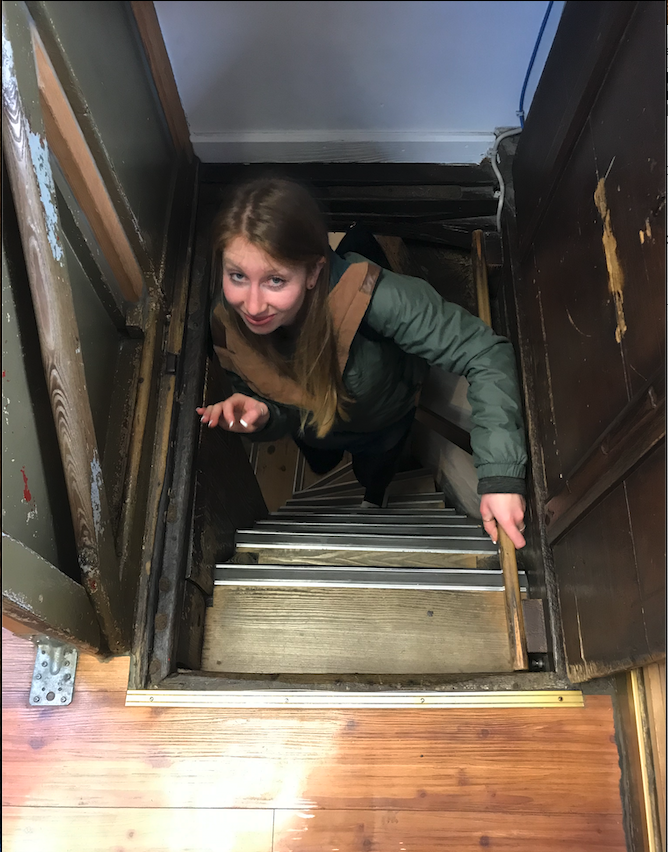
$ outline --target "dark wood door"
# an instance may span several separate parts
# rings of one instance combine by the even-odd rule
[[[569,676],[577,681],[640,665],[665,656],[665,402],[664,379],[665,341],[665,4],[657,2],[568,2],[516,152],[513,169],[517,218],[519,274],[516,288],[525,348],[534,371],[537,454],[543,469],[533,471],[541,486],[544,529],[553,554]]]

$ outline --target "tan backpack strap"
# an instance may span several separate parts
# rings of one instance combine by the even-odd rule
[[[214,347],[226,347],[226,328],[224,318],[224,310],[219,300],[213,307],[211,315],[210,325]]]
[[[351,264],[329,295],[328,301],[337,338],[337,351],[339,366],[342,373],[347,362],[352,341],[369,306],[379,276],[382,270],[375,264],[368,262]]]

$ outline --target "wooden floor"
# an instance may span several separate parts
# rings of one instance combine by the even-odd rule
[[[619,792],[619,772],[610,701],[606,696],[587,697],[585,709],[541,710],[235,711],[124,707],[128,660],[123,657],[107,664],[80,657],[74,703],[68,708],[36,709],[26,706],[34,658],[32,645],[3,630],[3,852],[270,852],[471,852],[486,848],[516,852],[622,852],[625,848]]]

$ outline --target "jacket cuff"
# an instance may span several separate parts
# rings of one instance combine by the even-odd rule
[[[262,397],[261,401],[266,404],[269,412],[269,419],[265,425],[259,430],[242,436],[253,442],[270,442],[279,440],[288,435],[292,435],[299,421],[297,415],[291,411],[286,410],[274,403]]]
[[[480,479],[478,484],[477,493],[480,495],[491,493],[515,493],[526,497],[526,483],[524,478],[499,476],[493,476]]]
[[[522,461],[513,463],[509,462],[503,463],[476,463],[476,469],[479,480],[490,478],[500,477],[519,478],[524,479],[526,475],[526,461]]]

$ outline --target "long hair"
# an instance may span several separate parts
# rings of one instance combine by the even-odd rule
[[[235,237],[242,236],[272,258],[289,266],[303,266],[309,275],[324,256],[325,261],[314,287],[306,290],[304,302],[295,320],[296,342],[292,358],[287,357],[278,350],[271,339],[272,335],[257,335],[247,328],[237,313],[222,299],[227,321],[259,353],[270,359],[280,373],[296,381],[311,400],[311,408],[301,412],[301,428],[312,427],[319,438],[331,431],[337,416],[348,420],[344,406],[351,401],[345,390],[338,362],[336,338],[328,302],[330,268],[328,235],[324,220],[315,200],[305,188],[296,182],[280,178],[269,177],[253,180],[237,187],[214,224],[213,247],[217,263],[221,264],[224,250]]]

